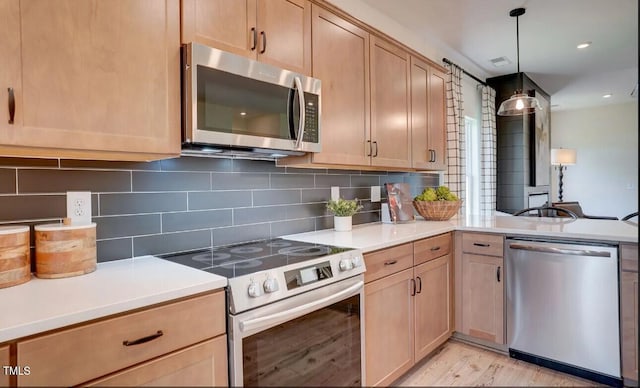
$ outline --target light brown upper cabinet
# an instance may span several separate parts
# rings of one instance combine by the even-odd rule
[[[196,42],[257,60],[307,75],[311,75],[311,6],[308,0],[182,0],[182,43]]]
[[[409,54],[399,47],[372,35],[370,40],[371,70],[371,135],[368,141],[370,143],[371,165],[384,167],[407,168],[411,167],[411,141],[409,123],[409,110],[410,104],[409,81],[410,65]]]
[[[133,0],[112,1],[108,0],[83,1],[79,0],[40,1],[36,0],[7,0],[0,3],[0,88],[0,154],[7,156],[31,156],[129,160],[148,160],[178,155],[180,151],[180,63],[179,40],[180,0],[153,1]]]
[[[446,170],[446,103],[445,86],[446,74],[412,55],[411,60],[411,113],[412,167],[417,169],[438,170]]]
[[[322,80],[322,96],[321,107],[322,131],[321,136],[322,152],[310,154],[304,156],[279,160],[277,164],[285,164],[366,166],[370,165],[369,149],[368,145],[370,122],[369,65],[369,33],[342,18],[313,4],[312,8],[313,68],[313,77]]]

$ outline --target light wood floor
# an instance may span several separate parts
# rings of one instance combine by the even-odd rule
[[[546,386],[596,386],[597,384],[593,382],[514,359],[498,353],[473,346],[454,340],[450,340],[429,357],[421,362],[393,385],[398,386]]]

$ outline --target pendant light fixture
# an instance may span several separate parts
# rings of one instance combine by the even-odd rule
[[[510,11],[509,15],[512,17],[516,17],[516,28],[517,50],[517,72],[519,79],[519,85],[521,89],[517,89],[513,95],[508,99],[502,102],[498,110],[497,115],[504,116],[517,116],[534,113],[536,109],[541,109],[537,99],[523,92],[523,79],[521,71],[520,73],[519,54],[519,16],[522,16],[525,12],[525,8],[517,8]]]

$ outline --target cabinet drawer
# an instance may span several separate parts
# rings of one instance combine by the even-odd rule
[[[638,244],[622,244],[621,247],[620,257],[621,259],[621,269],[624,271],[638,272]]]
[[[451,249],[451,242],[452,238],[450,233],[444,234],[424,239],[414,242],[414,265],[418,265],[450,253]]]
[[[490,234],[478,233],[463,233],[462,238],[462,246],[463,252],[468,253],[501,257],[503,256],[503,236]]]
[[[0,367],[9,366],[10,364],[10,353],[9,346],[7,345],[5,346],[0,346]],[[8,387],[10,381],[9,374],[4,372],[4,370],[0,372],[0,387]]]
[[[170,352],[225,333],[225,304],[223,291],[209,294],[164,305],[133,313],[84,325],[19,342],[17,346],[18,365],[28,365],[31,369],[31,375],[18,377],[18,386],[71,386],[91,380]]]
[[[223,335],[213,339],[170,354],[88,383],[86,386],[108,386],[123,387],[144,386],[169,387],[186,386],[193,387],[197,386],[212,387],[227,386],[227,369],[226,336]]]
[[[365,279],[365,283],[372,281],[408,268],[413,267],[413,243],[405,244],[367,254],[364,257],[366,266]]]

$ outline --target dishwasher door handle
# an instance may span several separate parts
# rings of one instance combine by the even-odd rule
[[[596,257],[611,257],[611,253],[607,251],[599,251],[579,249],[574,249],[562,248],[546,246],[530,245],[517,243],[511,243],[509,246],[510,249],[519,250],[530,251],[554,254],[567,255],[585,256]]]

